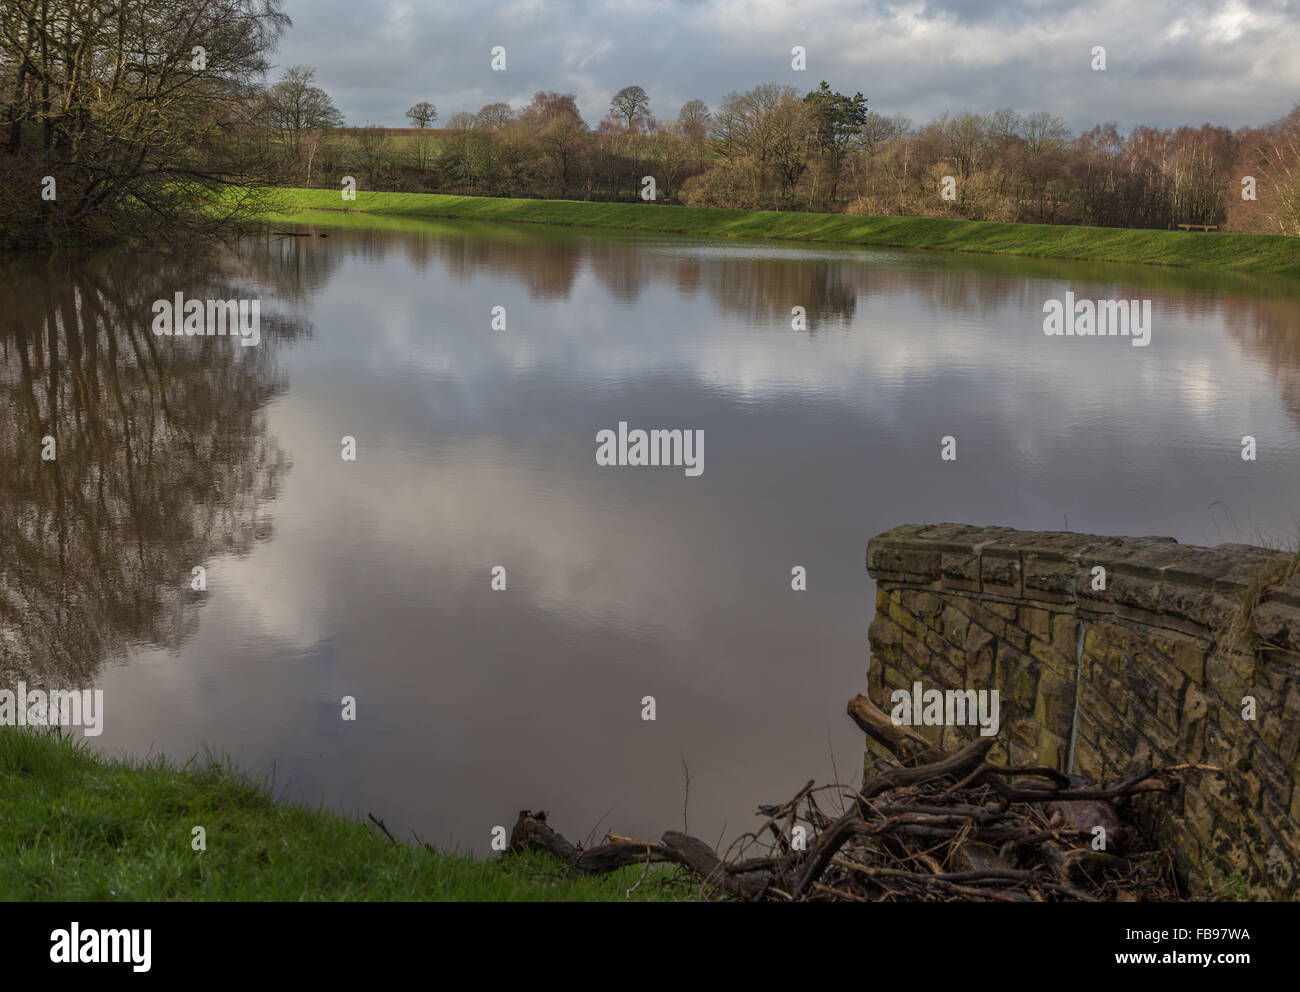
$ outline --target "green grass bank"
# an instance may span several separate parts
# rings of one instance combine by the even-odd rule
[[[1262,235],[1012,224],[927,218],[876,217],[790,212],[733,210],[642,204],[451,196],[447,195],[358,191],[355,201],[342,201],[339,190],[285,189],[277,191],[278,211],[270,216],[287,221],[299,209],[348,211],[380,215],[541,224],[661,234],[802,241],[846,245],[920,249],[1175,266],[1300,277],[1300,238]]]
[[[480,859],[430,849],[414,842],[393,844],[366,822],[276,799],[266,785],[218,761],[192,761],[182,766],[157,758],[139,761],[108,760],[73,739],[48,732],[0,726],[0,899],[8,901],[65,900],[240,900],[244,901],[431,900],[484,901],[611,901],[638,900],[692,899],[694,887],[666,881],[667,871],[656,866],[639,886],[641,870],[629,868],[598,877],[563,875],[559,863],[540,854]],[[193,827],[206,828],[206,851],[192,849]]]

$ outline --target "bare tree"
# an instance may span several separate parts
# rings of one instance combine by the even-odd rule
[[[269,180],[266,147],[251,139],[255,105],[253,81],[267,70],[267,56],[288,21],[278,0],[134,0],[129,4],[72,0],[4,0],[0,7],[0,104],[9,130],[0,163],[0,187],[15,190],[29,186],[33,175],[57,177],[57,196],[51,201],[15,195],[0,204],[0,242],[22,244],[88,240],[125,234],[162,234],[213,227],[223,218],[205,211],[198,193]]]
[[[857,146],[870,157],[884,142],[902,137],[908,129],[908,121],[898,116],[887,118],[874,111],[868,111],[857,135]]]
[[[411,121],[413,126],[422,129],[428,127],[439,117],[435,105],[427,101],[422,101],[412,106],[406,111],[405,116]]]
[[[563,117],[568,118],[585,129],[586,125],[576,105],[576,96],[572,94],[563,94],[551,91],[540,91],[535,93],[531,103],[520,113],[520,120],[532,130],[539,131],[559,118]]]
[[[368,125],[363,128],[356,129],[355,136],[357,143],[358,159],[371,187],[378,187],[380,178],[390,163],[391,155],[388,137],[384,129]]]
[[[641,86],[633,85],[621,89],[612,99],[610,105],[611,112],[625,120],[627,133],[633,133],[635,126],[642,121],[649,113],[649,102],[647,93]]]
[[[986,118],[986,126],[988,139],[993,146],[1002,147],[1019,140],[1023,140],[1022,135],[1025,123],[1019,114],[1013,109],[1004,107],[996,110]]]
[[[763,84],[743,93],[729,93],[715,115],[713,132],[717,140],[719,149],[725,157],[751,156],[763,167],[769,163],[779,131],[778,110],[784,106],[799,100],[795,88],[779,84]]]
[[[508,103],[496,102],[483,106],[475,116],[475,122],[476,126],[494,130],[498,130],[507,126],[515,120],[515,114]]]
[[[702,100],[694,99],[684,104],[679,112],[677,123],[682,136],[695,143],[702,143],[707,135],[712,116],[708,107]]]
[[[270,126],[279,133],[289,156],[296,162],[300,157],[303,134],[311,131],[338,127],[343,124],[343,117],[324,90],[314,85],[315,71],[311,66],[298,65],[289,68],[280,80],[269,89],[266,100],[267,115]]]
[[[431,134],[421,133],[410,138],[406,148],[406,160],[410,167],[420,172],[424,172],[432,167],[435,158],[436,146],[435,140]]]
[[[560,115],[544,128],[539,135],[542,147],[551,162],[560,197],[565,195],[574,179],[578,157],[580,153],[586,129],[582,127],[568,115]]]
[[[969,179],[979,166],[983,153],[990,143],[988,119],[982,115],[970,112],[962,112],[954,115],[946,113],[936,122],[936,126],[946,145],[945,153],[956,165],[963,180]]]
[[[1260,203],[1273,230],[1279,234],[1300,236],[1300,104],[1296,105],[1288,117],[1270,126],[1263,143],[1261,158],[1262,170]]]
[[[1042,111],[1029,114],[1023,119],[1020,134],[1025,143],[1027,152],[1032,156],[1063,150],[1070,139],[1069,129],[1060,117]]]

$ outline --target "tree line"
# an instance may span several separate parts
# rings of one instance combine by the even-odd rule
[[[728,94],[715,110],[698,99],[684,104],[672,119],[657,119],[642,87],[627,87],[612,98],[608,115],[593,128],[585,124],[572,93],[538,92],[526,107],[490,103],[476,112],[457,112],[440,131],[397,132],[369,127],[338,135],[331,157],[334,171],[352,162],[365,171],[372,188],[495,196],[560,197],[600,200],[639,199],[646,175],[655,177],[656,201],[729,208],[827,211],[853,214],[940,217],[976,220],[1165,229],[1181,224],[1212,225],[1239,231],[1300,235],[1300,104],[1285,118],[1261,127],[1139,126],[1123,134],[1114,122],[1074,135],[1060,117],[1043,111],[1023,115],[1012,109],[949,113],[923,124],[870,109],[861,93],[843,94],[823,82],[808,93],[775,82]]]
[[[612,95],[605,116],[593,127],[584,119],[573,94],[542,90],[521,108],[500,102],[453,114],[439,129],[437,106],[423,99],[406,111],[412,128],[349,127],[309,66],[292,66],[268,84],[269,54],[289,22],[278,0],[5,0],[0,6],[0,186],[15,193],[0,200],[0,245],[37,245],[204,232],[259,210],[261,188],[290,184],[338,188],[344,175],[368,189],[642,202],[652,176],[654,203],[1154,228],[1209,223],[1237,230],[1300,235],[1300,107],[1266,127],[1138,127],[1123,135],[1113,123],[1075,135],[1052,113],[958,112],[921,124],[871,108],[862,93],[840,93],[825,82],[808,91],[775,82],[728,94],[715,108],[696,98],[660,118],[643,86],[627,86]]]

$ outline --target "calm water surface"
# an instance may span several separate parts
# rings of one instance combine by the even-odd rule
[[[809,778],[855,780],[863,746],[843,707],[864,685],[873,590],[862,566],[868,537],[901,523],[950,521],[1177,538],[1188,543],[1292,539],[1300,506],[1300,295],[1285,283],[1154,269],[388,221],[379,229],[319,228],[329,239],[257,235],[214,257],[117,256],[7,265],[0,307],[0,681],[103,688],[106,751],[189,756],[207,746],[274,776],[277,789],[305,802],[382,817],[396,832],[481,851],[521,808],[548,807],[559,830],[578,838],[597,828],[650,836],[680,825],[689,767],[688,828],[711,841],[751,828],[756,804],[785,800]],[[1152,344],[1044,336],[1042,304],[1071,290],[1079,297],[1152,299]],[[152,335],[152,300],[185,296],[262,299],[262,344]],[[595,433],[618,425],[704,430],[704,471],[597,466]],[[58,437],[58,461],[39,461],[43,435]],[[1241,460],[1242,435],[1258,439],[1258,461]],[[939,460],[943,436],[957,438],[957,462]],[[207,568],[207,592],[189,590],[193,566]],[[807,567],[807,592],[789,588],[794,565]],[[339,719],[343,695],[356,697],[357,721]],[[357,439],[356,462],[340,458],[342,436]],[[656,697],[657,721],[641,720],[642,697]],[[793,306],[807,308],[809,329],[791,329]],[[494,306],[506,308],[507,329],[490,328]],[[491,590],[496,565],[506,568],[507,590]]]

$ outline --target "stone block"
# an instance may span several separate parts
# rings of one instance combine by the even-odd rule
[[[970,618],[950,605],[945,607],[940,616],[941,632],[944,639],[953,646],[964,649],[966,642],[967,633],[970,628]]]
[[[1052,613],[1040,607],[1030,606],[1022,606],[1019,611],[1018,622],[1019,626],[1032,635],[1045,642],[1051,642],[1051,635]]]

